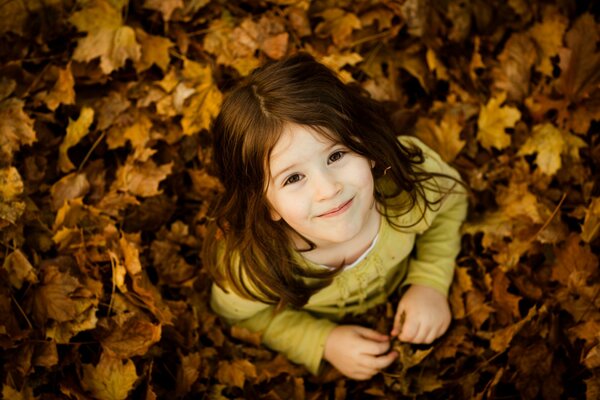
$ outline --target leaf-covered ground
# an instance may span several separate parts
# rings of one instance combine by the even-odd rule
[[[476,0],[444,1],[255,0],[247,1],[197,0],[12,0],[0,2],[0,334],[2,395],[5,399],[246,398],[285,399],[406,398],[600,399],[600,278],[598,268],[600,213],[600,31],[598,2],[577,1]],[[211,175],[209,127],[227,89],[259,64],[300,50],[307,51],[385,103],[400,133],[417,135],[458,168],[472,189],[471,207],[450,299],[455,319],[448,333],[430,347],[395,343],[401,360],[368,383],[345,380],[331,369],[318,379],[258,344],[257,335],[224,326],[207,307],[210,282],[199,256],[210,201],[220,189],[219,182]],[[395,298],[358,320],[383,331],[389,330]]]

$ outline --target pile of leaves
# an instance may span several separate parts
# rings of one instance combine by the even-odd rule
[[[600,398],[600,280],[598,264],[600,213],[600,32],[598,3],[581,1],[472,0],[446,1],[251,0],[247,1],[195,0],[11,0],[0,2],[0,310],[1,386],[4,399],[247,398],[477,398]],[[472,190],[470,216],[464,227],[462,249],[450,297],[454,320],[447,334],[430,347],[394,343],[401,360],[367,383],[347,380],[330,368],[319,378],[260,345],[257,335],[223,325],[208,307],[210,282],[199,255],[211,203],[221,186],[211,173],[210,123],[220,109],[223,93],[255,67],[299,50],[306,51],[385,104],[400,133],[417,135],[459,169]],[[388,332],[396,298],[357,321]]]

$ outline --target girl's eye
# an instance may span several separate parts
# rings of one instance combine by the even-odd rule
[[[328,159],[328,162],[331,163],[335,162],[339,160],[344,157],[345,152],[341,151],[336,151],[330,155]]]
[[[300,174],[294,174],[290,176],[284,181],[284,186],[295,183],[300,181],[301,177]]]

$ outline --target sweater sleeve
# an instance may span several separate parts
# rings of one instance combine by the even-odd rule
[[[283,354],[290,360],[296,363],[304,365],[312,373],[316,375],[319,371],[328,334],[337,326],[334,322],[326,319],[317,318],[306,311],[289,309],[275,312],[275,306],[243,298],[231,291],[226,292],[213,283],[211,295],[211,306],[214,311],[230,323],[261,334],[262,343],[268,347]]]
[[[456,257],[460,250],[461,242],[460,227],[467,214],[467,202],[466,189],[449,178],[435,177],[435,183],[443,190],[451,189],[449,193],[444,197],[441,204],[432,210],[427,209],[425,216],[426,229],[417,236],[414,255],[409,261],[407,277],[402,285],[418,284],[430,287],[447,295],[453,278]],[[425,157],[424,169],[429,172],[446,174],[460,180],[458,172],[442,161],[439,155],[417,139],[411,137],[411,141],[423,150]],[[426,190],[426,195],[431,201],[439,198],[438,190],[430,185]]]

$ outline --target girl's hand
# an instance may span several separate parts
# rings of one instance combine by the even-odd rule
[[[329,335],[325,344],[324,357],[329,362],[343,374],[350,378],[358,380],[367,380],[392,363],[397,356],[397,352],[392,352],[385,354],[390,348],[390,341],[389,337],[374,330],[359,326],[353,325],[339,325]]]
[[[431,343],[446,332],[451,321],[451,313],[446,296],[431,288],[419,285],[411,285],[399,302],[393,328],[391,333],[392,337],[397,336],[401,341],[419,344],[423,343],[427,344]],[[402,314],[405,313],[405,318],[403,324],[401,324]]]

